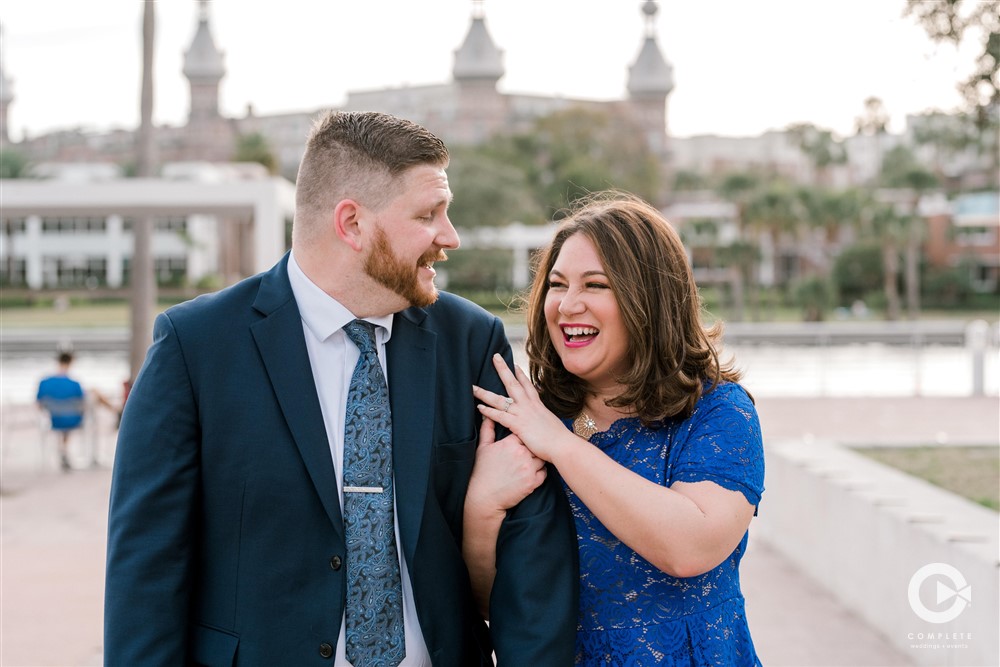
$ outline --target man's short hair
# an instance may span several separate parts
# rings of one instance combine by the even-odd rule
[[[299,169],[296,184],[296,225],[300,233],[310,234],[312,221],[322,219],[329,215],[339,201],[349,198],[377,211],[396,195],[395,182],[409,168],[419,165],[447,165],[449,158],[448,150],[439,138],[424,128],[408,120],[377,112],[327,112],[317,119],[311,131]]]

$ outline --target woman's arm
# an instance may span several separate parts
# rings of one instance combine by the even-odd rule
[[[605,526],[623,542],[664,572],[679,578],[696,576],[715,568],[731,554],[745,534],[755,509],[740,492],[726,489],[713,482],[675,483],[668,488],[646,479],[622,466],[594,446],[578,446],[572,443],[560,449],[552,461],[567,484]]]
[[[755,509],[742,493],[730,490],[710,481],[675,483],[668,488],[646,479],[617,463],[597,448],[565,429],[560,420],[545,408],[526,375],[519,369],[513,374],[501,361],[494,365],[514,402],[505,412],[503,397],[478,388],[473,392],[481,402],[480,412],[513,431],[536,456],[555,464],[565,482],[607,528],[626,544],[664,572],[677,577],[689,577],[704,573],[719,565],[735,548],[746,531]]]

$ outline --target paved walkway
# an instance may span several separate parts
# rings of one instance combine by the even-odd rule
[[[83,666],[102,664],[103,571],[110,471],[107,467],[88,468],[89,452],[76,451],[76,462],[82,468],[66,474],[57,473],[54,455],[39,457],[38,427],[25,426],[3,431],[3,466],[0,481],[0,667]],[[752,527],[750,546],[744,565],[743,579],[752,634],[765,665],[776,667],[884,667],[912,664],[883,638],[844,608],[819,585],[798,571],[771,546],[753,538]],[[895,444],[924,444],[928,435],[944,433],[944,441],[997,445],[998,401],[994,399],[760,399],[758,405],[767,438],[829,438],[843,435],[849,440]],[[105,464],[112,458],[113,434],[106,423],[99,442],[101,458]]]

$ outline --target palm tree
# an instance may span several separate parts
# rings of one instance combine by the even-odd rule
[[[774,181],[754,193],[747,203],[744,214],[744,223],[754,244],[761,248],[770,248],[770,253],[762,258],[769,263],[768,273],[774,276],[774,284],[785,289],[791,280],[796,278],[799,270],[798,244],[801,226],[806,219],[800,203],[786,183]],[[783,248],[788,246],[789,240],[793,246],[794,265],[786,269],[779,266],[778,259]],[[759,295],[754,286],[759,281],[753,281],[749,293],[753,320],[758,318]]]
[[[267,170],[269,174],[277,174],[279,166],[278,161],[267,140],[261,133],[251,133],[239,137],[232,161],[239,162],[253,162],[263,165]]]
[[[745,241],[738,240],[728,245],[717,248],[717,257],[721,265],[729,268],[733,311],[730,320],[738,322],[745,320],[745,311],[746,301],[745,286],[754,282],[751,278],[753,270],[759,258],[759,248]]]
[[[892,321],[899,320],[901,311],[901,305],[898,287],[899,273],[900,240],[906,236],[906,218],[901,217],[892,204],[872,202],[866,220],[873,234],[879,241],[881,249],[883,269],[883,289],[886,300],[886,318]]]
[[[135,380],[144,359],[151,337],[151,319],[156,287],[153,274],[153,265],[151,253],[152,219],[151,215],[140,215],[133,224],[134,245],[131,270],[131,328],[130,351],[130,385]],[[152,119],[153,97],[153,58],[155,19],[155,1],[146,0],[143,5],[142,40],[143,45],[140,114],[140,124],[137,139],[137,176],[141,178],[153,176],[153,132]]]
[[[907,224],[905,261],[906,297],[906,314],[912,321],[920,317],[920,249],[924,239],[924,220],[919,211],[920,201],[926,192],[937,185],[937,180],[932,173],[917,164],[902,175],[902,184],[911,191],[910,210]]]
[[[736,218],[739,240],[731,246],[731,250],[720,254],[720,259],[727,260],[727,265],[733,267],[731,286],[734,310],[732,320],[743,321],[746,303],[745,285],[756,282],[752,279],[752,272],[755,264],[757,253],[752,251],[746,238],[747,234],[745,222],[747,204],[754,191],[759,185],[759,179],[756,175],[745,172],[736,172],[725,176],[718,189],[720,195],[735,205],[737,210]]]
[[[797,198],[804,209],[804,214],[807,221],[806,230],[808,238],[801,249],[809,259],[810,275],[826,275],[831,269],[835,256],[857,226],[863,207],[862,195],[857,189],[835,190],[815,188],[800,188],[797,193]]]

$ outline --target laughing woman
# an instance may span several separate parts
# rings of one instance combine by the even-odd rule
[[[579,546],[580,594],[576,655],[577,665],[759,665],[747,624],[738,568],[747,544],[747,531],[763,492],[764,462],[760,427],[752,399],[738,383],[741,373],[719,359],[720,326],[705,328],[692,271],[679,236],[656,209],[628,194],[606,193],[585,201],[560,227],[538,266],[528,305],[529,375],[494,361],[510,399],[474,387],[485,420],[507,427],[516,437],[481,444],[465,507],[465,554],[481,602],[486,607],[493,579],[495,545],[504,510],[543,476],[531,456],[552,464],[561,476],[574,513]]]

